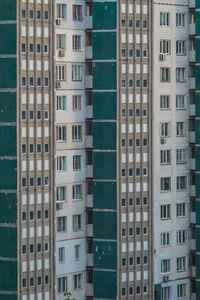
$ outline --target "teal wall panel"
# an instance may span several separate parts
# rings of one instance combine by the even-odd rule
[[[196,110],[196,116],[199,117],[200,117],[200,93],[196,93],[195,95],[195,99],[196,107],[195,106]]]
[[[94,211],[93,214],[93,233],[94,239],[107,239],[116,240],[117,236],[117,214],[114,212]]]
[[[155,284],[154,287],[154,300],[161,300],[162,299],[161,290],[161,284]]]
[[[6,193],[7,194],[0,193],[0,223],[16,223],[17,215],[17,196],[16,194]]]
[[[1,122],[16,122],[16,93],[1,93],[0,91],[0,118]],[[16,136],[16,131],[15,134]],[[0,150],[1,152],[1,148]],[[16,138],[15,139],[16,141]]]
[[[195,176],[196,180],[196,197],[199,198],[200,198],[200,189],[198,188],[200,185],[200,174],[198,173],[196,173],[196,178]]]
[[[94,271],[94,298],[117,299],[116,298],[116,293],[117,289],[116,282],[116,276],[117,276],[116,272],[96,271]]]
[[[116,89],[117,85],[116,70],[116,63],[114,62],[97,62],[93,63],[93,88],[99,90],[111,90]]]
[[[0,294],[0,300],[17,300],[17,295],[12,295],[4,294]]]
[[[196,51],[195,53],[196,59],[196,63],[200,63],[200,51]],[[200,39],[198,38],[196,38],[195,42],[196,46],[195,44],[196,49],[200,49]]]
[[[200,255],[198,254],[196,254],[196,265],[199,266],[200,266]],[[196,278],[199,279],[200,279],[200,269],[198,266],[196,269]]]
[[[1,0],[0,3],[0,20],[16,20],[16,18],[17,0]]]
[[[5,160],[0,160],[0,189],[16,189],[17,187],[17,160],[9,160],[3,159]],[[6,172],[6,177],[5,174],[5,170]]]
[[[195,19],[196,31],[196,35],[199,36],[200,34],[200,12],[198,11],[196,11]]]
[[[196,203],[196,225],[200,225],[200,200],[197,200]]]
[[[110,60],[116,59],[116,32],[94,32],[93,35],[93,59],[96,60]]]
[[[7,257],[16,258],[17,256],[17,228],[13,227],[2,227],[4,226],[0,227],[0,236],[1,240],[0,251],[0,257]]]
[[[17,83],[16,80],[16,74],[17,70],[16,59],[14,58],[0,58],[0,71],[1,69],[0,76],[0,88],[16,88]],[[8,71],[9,69],[9,73]]]
[[[197,66],[196,64],[195,71],[196,79],[195,77],[196,81],[195,79],[196,82],[196,89],[199,90],[200,90],[200,66]]]
[[[108,150],[106,149],[115,150],[116,148],[116,123],[112,122],[93,122],[93,148],[97,149],[101,149]]]
[[[7,291],[16,291],[17,289],[17,262],[9,261],[0,261],[0,290]]]
[[[97,181],[99,182],[94,182],[93,187],[93,206],[94,208],[103,209],[116,209],[116,205],[117,193],[116,189],[117,187],[116,182],[101,182]]]
[[[101,269],[117,269],[117,243],[115,242],[108,242],[98,241],[94,241],[94,249],[93,253],[94,257],[94,268]]]
[[[196,119],[196,125],[195,123],[196,133],[196,143],[199,144],[200,144],[200,119]]]
[[[17,45],[16,40],[16,24],[0,24],[0,33],[1,37],[0,50],[0,54],[16,54],[16,49]],[[9,39],[8,37],[9,35]]]
[[[94,152],[93,155],[93,163],[94,167],[93,174],[94,179],[116,179],[116,152]]]
[[[117,11],[117,3],[115,2],[93,2],[93,30],[109,29],[112,30],[112,29],[116,29]]]
[[[0,140],[0,156],[15,156],[17,155],[16,142],[16,126],[0,126],[0,137],[4,137],[1,139]],[[1,175],[1,171],[0,169],[0,173]],[[1,161],[0,163],[1,165]]]
[[[117,94],[114,92],[93,92],[93,119],[98,120],[98,119],[107,120],[116,120],[117,116]]]
[[[200,252],[200,228],[196,228],[196,251],[199,252]],[[197,267],[199,267],[198,264]]]

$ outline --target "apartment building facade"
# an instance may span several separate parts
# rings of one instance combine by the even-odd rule
[[[191,0],[150,1],[146,0],[91,1],[73,0],[0,0],[0,28],[1,35],[0,56],[0,133],[1,137],[0,158],[1,177],[0,186],[0,300],[32,300],[65,299],[64,293],[69,291],[76,300],[109,299],[153,299],[158,300],[181,299],[198,299],[200,291],[199,287],[198,188],[199,173],[198,154],[198,74],[199,70],[198,35],[200,2]]]

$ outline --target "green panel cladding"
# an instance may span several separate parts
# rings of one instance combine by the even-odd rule
[[[117,2],[111,1],[113,2],[93,2],[93,30],[111,30],[116,29],[117,11]]]
[[[161,284],[155,284],[154,287],[154,300],[162,300],[161,289]]]
[[[195,104],[196,102],[195,109],[196,117],[200,117],[200,92],[196,92],[195,95]]]
[[[196,197],[199,198],[200,198],[200,187],[199,189],[200,185],[200,173],[196,173],[195,180],[196,178],[196,183],[195,181],[196,185]]]
[[[8,20],[16,20],[17,4],[17,0],[1,0],[0,3],[0,21],[3,20],[3,21]]]
[[[94,62],[93,65],[93,89],[100,90],[113,90],[117,88],[116,68],[117,68],[116,62]]]
[[[200,63],[200,51],[195,51],[196,63]],[[200,39],[198,38],[196,38],[195,43],[195,48],[198,49],[199,49],[200,45]]]
[[[13,160],[5,159],[4,160],[0,160],[0,189],[12,189],[10,190],[16,189],[17,185],[17,160]],[[5,169],[6,171],[6,177],[5,174]]]
[[[196,200],[196,225],[200,225],[200,200]]]
[[[17,215],[17,198],[16,194],[8,193],[0,193],[0,223],[16,223]]]
[[[16,93],[12,93],[0,92],[0,118],[1,122],[16,122]],[[14,135],[16,135],[16,132],[14,132]],[[3,130],[4,130],[5,133],[5,127]],[[16,142],[16,138],[15,141]],[[14,144],[16,145],[16,143]]]
[[[0,300],[17,300],[18,299],[17,295],[12,295],[4,294],[0,294]]]
[[[200,266],[200,255],[198,254],[196,254],[196,265],[199,266]],[[196,278],[199,279],[200,279],[200,268],[196,268]]]
[[[96,120],[116,120],[117,116],[117,96],[116,92],[93,92],[93,119]]]
[[[196,252],[200,252],[200,228],[196,228]],[[196,265],[198,269],[200,266]]]
[[[93,122],[93,148],[98,149],[102,149],[106,150],[108,149],[115,150],[116,148],[116,123],[114,122]]]
[[[200,36],[200,11],[196,11],[195,15],[195,19],[196,31],[196,36]]]
[[[117,242],[110,242],[98,241],[94,241],[93,247],[94,267],[94,268],[101,269],[117,269]]]
[[[0,58],[0,88],[8,89],[9,88],[16,88],[16,83],[17,85],[16,78],[17,66],[16,62],[16,58]],[[8,71],[9,69],[9,73]]]
[[[117,289],[116,282],[117,277],[117,273],[116,272],[108,271],[94,271],[94,298],[95,298],[116,299],[117,295],[116,293]]]
[[[117,238],[117,213],[115,212],[93,211],[93,235],[94,239],[101,239],[116,240]]]
[[[0,236],[1,240],[0,251],[0,257],[5,257],[16,258],[17,256],[17,228],[15,227],[2,227],[4,226],[0,227]],[[0,268],[0,272],[1,274],[1,270]]]
[[[17,283],[16,279],[17,275],[17,262],[15,261],[0,261],[0,290],[7,291],[16,291],[17,289]]]
[[[0,136],[3,136],[3,139],[0,140],[0,156],[15,156],[17,155],[16,142],[16,126],[0,126]],[[0,171],[0,176],[1,174],[1,169]],[[1,165],[1,161],[0,163]]]
[[[116,152],[94,152],[93,155],[93,163],[94,167],[93,174],[94,179],[116,179]]]
[[[96,60],[112,60],[116,59],[116,32],[94,32],[93,35],[93,59]]]
[[[195,70],[195,74],[196,88],[198,90],[200,90],[200,65],[196,65]]]
[[[0,50],[0,54],[4,54],[7,53],[12,54],[16,54],[16,49],[17,45],[16,40],[16,25],[14,24],[0,24],[0,33],[1,37]],[[9,39],[8,37],[9,35]]]
[[[116,209],[117,189],[116,191],[117,187],[116,182],[102,182],[96,181],[98,182],[94,182],[93,187],[93,207],[99,209]]]

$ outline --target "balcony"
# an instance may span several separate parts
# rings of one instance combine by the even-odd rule
[[[86,108],[86,118],[87,118],[91,119],[93,116],[93,109],[92,105],[87,105]]]
[[[190,159],[190,168],[191,170],[195,170],[196,166],[196,160],[194,159]]]
[[[196,250],[196,240],[194,239],[190,239],[189,242],[189,250],[197,251]]]
[[[195,23],[191,23],[193,24],[189,24],[189,35],[195,35],[196,32],[196,28]]]
[[[189,51],[189,62],[195,62],[195,51]]]
[[[91,135],[86,135],[85,138],[85,147],[88,148],[92,148],[93,146],[93,139]]]
[[[93,284],[88,283],[87,282],[85,286],[86,288],[86,296],[91,296],[92,298],[93,294]]]
[[[87,224],[86,227],[86,231],[87,237],[93,237],[93,225],[91,224]]]
[[[196,4],[196,0],[189,0],[189,8],[195,8]]]
[[[189,89],[195,89],[195,78],[193,77],[191,78],[189,78]]]
[[[189,269],[190,272],[190,276],[195,278],[196,276],[196,267],[194,266],[190,266]]]
[[[190,212],[190,223],[195,224],[196,222],[196,212]]]
[[[196,186],[194,185],[190,185],[190,195],[191,197],[195,197],[196,195]]]
[[[85,50],[86,52],[86,59],[92,59],[93,57],[93,55],[92,46],[86,46]]]
[[[189,107],[189,116],[195,116],[196,115],[196,111],[195,104],[190,104]]]
[[[88,208],[92,208],[93,206],[93,195],[89,195],[89,193],[86,198],[86,205]]]
[[[195,131],[189,131],[189,143],[195,143]]]
[[[86,177],[88,178],[92,178],[93,176],[93,165],[87,165],[86,168]]]
[[[85,28],[88,29],[92,29],[92,16],[89,16],[85,17]]]
[[[85,88],[88,89],[92,89],[93,87],[93,79],[92,75],[86,75],[85,78]]]
[[[86,265],[90,267],[94,266],[93,265],[93,254],[87,254],[86,257]]]

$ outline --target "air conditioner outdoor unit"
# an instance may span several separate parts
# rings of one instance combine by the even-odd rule
[[[163,282],[165,282],[169,281],[169,276],[163,276]]]
[[[164,54],[160,54],[159,56],[159,60],[162,61],[164,61],[166,57],[165,56]]]
[[[56,25],[61,25],[63,21],[62,19],[56,19]]]
[[[161,138],[160,141],[161,144],[165,144],[166,143],[166,139],[165,138]]]
[[[63,207],[63,203],[56,203],[56,208],[58,209],[62,209]]]
[[[59,50],[58,52],[58,56],[61,57],[65,57],[65,50]]]
[[[60,81],[56,81],[56,88],[60,88],[61,86],[61,85]]]

